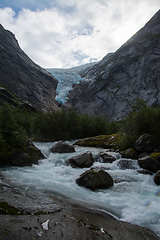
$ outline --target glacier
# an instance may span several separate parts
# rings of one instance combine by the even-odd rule
[[[77,84],[86,79],[84,78],[82,78],[79,73],[92,66],[97,63],[95,62],[91,62],[93,63],[88,63],[83,65],[67,69],[55,68],[46,68],[46,70],[58,80],[58,85],[56,91],[57,95],[56,96],[56,100],[61,104],[65,103],[66,102],[69,91],[72,89],[73,84]]]

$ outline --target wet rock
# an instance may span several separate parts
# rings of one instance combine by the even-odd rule
[[[150,171],[145,169],[144,169],[137,170],[138,173],[145,174],[153,175],[153,172]]]
[[[109,188],[113,186],[113,179],[107,172],[100,168],[92,168],[82,174],[80,176],[77,180],[76,178],[76,183],[80,186],[82,186],[86,188],[88,188],[93,191],[95,191],[101,189],[105,189]]]
[[[159,171],[155,174],[154,178],[154,182],[158,185],[160,185],[160,171]]]
[[[86,152],[84,153],[79,155],[67,160],[66,163],[66,165],[69,165],[74,168],[87,168],[92,166],[94,161],[93,156],[92,158],[92,153],[90,152]]]
[[[154,140],[150,134],[145,134],[141,135],[135,143],[133,148],[134,148],[136,152],[141,153],[146,152],[148,153],[149,151],[149,153],[154,151],[155,147],[156,148]]]
[[[134,162],[135,161],[129,160],[125,160],[123,159],[119,161],[117,165],[121,170],[130,169],[135,169]]]
[[[51,152],[56,153],[54,152],[61,153],[68,153],[75,152],[75,148],[73,146],[66,143],[62,141],[60,141],[54,145],[51,149]]]
[[[115,161],[116,159],[116,158],[112,156],[107,153],[104,153],[104,152],[100,154],[100,155],[102,159],[102,161],[100,162],[105,163],[111,163]]]
[[[148,153],[144,152],[145,153],[140,153],[142,154],[138,155],[138,159],[145,157],[149,155]]]
[[[128,148],[130,149],[127,149],[123,151],[120,152],[122,158],[139,159],[138,158],[138,153],[132,148]]]
[[[160,171],[160,162],[156,159],[148,155],[148,156],[142,158],[138,160],[138,163],[141,168],[148,170],[154,173],[156,173],[159,169]]]

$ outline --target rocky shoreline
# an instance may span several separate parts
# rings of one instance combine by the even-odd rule
[[[90,206],[84,206],[81,204],[74,202],[63,197],[47,193],[45,193],[23,189],[16,186],[10,185],[9,180],[5,179],[1,174],[0,193],[0,239],[6,240],[13,239],[23,239],[27,240],[34,239],[43,239],[47,240],[52,239],[77,239],[75,240],[84,239],[95,239],[134,240],[144,240],[148,239],[153,240],[160,239],[156,234],[149,229],[121,221],[109,214],[103,211],[95,209]]]

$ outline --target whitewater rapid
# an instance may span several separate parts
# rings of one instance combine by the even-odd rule
[[[100,163],[98,160],[98,156],[100,152],[105,151],[104,149],[83,147],[75,146],[76,152],[64,154],[52,153],[50,151],[51,147],[56,143],[40,143],[36,142],[35,145],[45,154],[47,158],[40,161],[38,165],[34,165],[29,167],[13,167],[1,168],[1,172],[16,186],[22,186],[29,190],[40,191],[44,193],[49,193],[63,196],[78,202],[83,203],[87,206],[100,208],[113,214],[122,220],[143,226],[150,228],[160,236],[160,187],[155,184],[153,180],[153,176],[138,173],[137,170],[139,167],[136,160],[134,160],[134,169],[120,170],[117,165],[117,164],[121,158],[119,153],[109,152],[113,156],[117,159],[112,163]],[[86,169],[73,168],[65,165],[65,161],[70,158],[86,151],[91,151],[96,161],[93,166],[103,166],[106,170],[113,178],[115,182],[113,187],[109,189],[96,192],[91,191],[77,185],[75,181]]]

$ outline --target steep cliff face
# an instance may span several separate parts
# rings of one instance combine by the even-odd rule
[[[21,49],[15,37],[11,32],[4,29],[2,25],[0,25],[0,82],[1,86],[5,88],[15,95],[20,101],[25,102],[29,102],[35,107],[40,110],[46,111],[52,109],[58,109],[58,104],[55,98],[56,94],[57,80],[52,76],[45,70],[39,66],[34,63]]]
[[[119,120],[123,118],[131,108],[131,106],[137,97],[144,99],[148,105],[153,106],[160,104],[160,11],[158,11],[149,22],[120,48],[115,53],[109,54],[103,58],[100,62],[80,73],[82,77],[86,79],[86,80],[77,85],[75,85],[69,95],[69,99],[66,105],[68,106],[72,106],[80,113],[94,115],[94,114],[103,116],[111,120]]]

